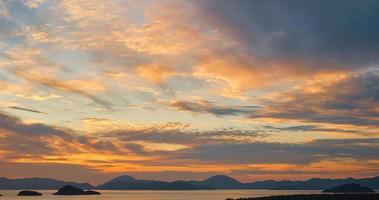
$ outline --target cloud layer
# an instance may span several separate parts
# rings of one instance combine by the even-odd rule
[[[85,0],[35,1],[0,1],[0,163],[0,176],[23,176],[23,170],[30,168],[42,176],[86,181],[86,177],[100,177],[87,180],[97,182],[111,176],[127,173],[146,178],[161,176],[168,180],[194,177],[201,178],[212,174],[229,174],[245,180],[270,179],[300,179],[314,177],[372,176],[378,174],[379,103],[378,40],[379,2],[372,0],[359,1],[347,0],[328,1],[324,0],[282,0],[250,1],[246,0],[162,1]],[[46,168],[73,172],[71,176],[43,173]],[[19,173],[12,171],[12,164]]]

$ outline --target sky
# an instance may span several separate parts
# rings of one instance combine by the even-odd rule
[[[379,174],[379,0],[264,0],[108,0],[5,0],[0,3],[0,175],[10,178],[29,177],[45,177],[98,184],[116,176],[126,174],[145,179],[173,180],[203,179],[212,175],[225,174],[244,182],[271,179],[301,180],[312,178],[372,177]]]

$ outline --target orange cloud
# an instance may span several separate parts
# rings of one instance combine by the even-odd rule
[[[137,72],[139,76],[152,82],[157,84],[161,84],[163,83],[169,78],[178,74],[178,72],[173,68],[163,65],[149,64],[151,65],[144,65],[137,68]]]
[[[111,103],[98,97],[93,93],[103,92],[106,90],[105,86],[97,80],[93,79],[83,79],[63,80],[56,77],[44,75],[38,70],[19,70],[17,73],[20,77],[29,81],[43,86],[52,88],[60,91],[69,92],[85,97],[94,101],[94,102],[104,106],[110,109]]]
[[[220,83],[227,83],[223,89],[223,93],[226,94],[237,95],[254,88],[257,88],[268,85],[268,80],[264,78],[265,74],[252,67],[253,64],[247,58],[230,56],[226,55],[220,56],[212,55],[203,57],[199,62],[198,66],[194,70],[194,76],[207,79],[218,81],[223,81]]]
[[[325,81],[323,85],[319,86],[317,90],[303,88],[282,94],[275,99],[271,98],[266,101],[266,106],[257,113],[252,114],[251,118],[272,118],[290,120],[297,120],[303,122],[328,123],[335,124],[342,124],[360,126],[365,126],[377,128],[378,121],[377,114],[378,100],[376,96],[378,88],[372,86],[379,82],[379,76],[377,71],[370,71],[348,76],[342,76],[332,81]]]

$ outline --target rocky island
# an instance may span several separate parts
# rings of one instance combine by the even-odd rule
[[[88,190],[86,190],[86,191],[71,185],[67,185],[61,188],[55,193],[52,195],[100,195],[101,193],[96,191]]]
[[[36,191],[35,191],[23,190],[25,191],[20,191],[17,196],[42,196],[42,193],[40,193]]]

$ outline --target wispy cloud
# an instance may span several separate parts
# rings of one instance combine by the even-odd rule
[[[201,145],[194,148],[181,150],[173,153],[175,158],[180,159],[196,159],[205,160],[211,162],[238,163],[269,163],[304,164],[321,161],[322,160],[347,159],[364,160],[368,161],[377,158],[378,144],[378,139],[372,138],[367,139],[344,139],[340,140],[336,139],[332,140],[317,140],[300,144],[277,143],[265,142],[239,143],[226,143]]]
[[[7,107],[9,108],[18,110],[30,112],[35,113],[43,114],[47,114],[48,113],[44,112],[32,109],[25,108],[16,106],[9,106],[11,107]]]
[[[378,113],[377,108],[379,104],[379,91],[377,86],[379,83],[379,77],[376,70],[369,72],[350,76],[326,86],[322,87],[316,92],[309,92],[301,90],[297,92],[289,93],[275,99],[268,100],[272,102],[259,111],[251,115],[251,118],[266,118],[289,119],[293,119],[303,121],[324,123],[347,124],[360,126],[367,125],[377,127],[378,123],[377,117]]]
[[[207,113],[212,114],[217,116],[236,115],[241,115],[245,114],[252,113],[257,109],[261,107],[259,106],[229,106],[219,105],[213,102],[205,101],[173,101],[173,102],[169,104],[171,106],[181,111],[186,111],[196,113]]]
[[[106,90],[105,89],[104,86],[96,80],[86,80],[82,79],[82,80],[78,79],[74,80],[63,80],[53,77],[45,76],[40,74],[32,73],[19,72],[20,76],[37,84],[57,90],[73,93],[84,97],[89,99],[98,104],[103,106],[108,109],[112,109],[112,103],[99,97],[95,94],[92,93]]]

